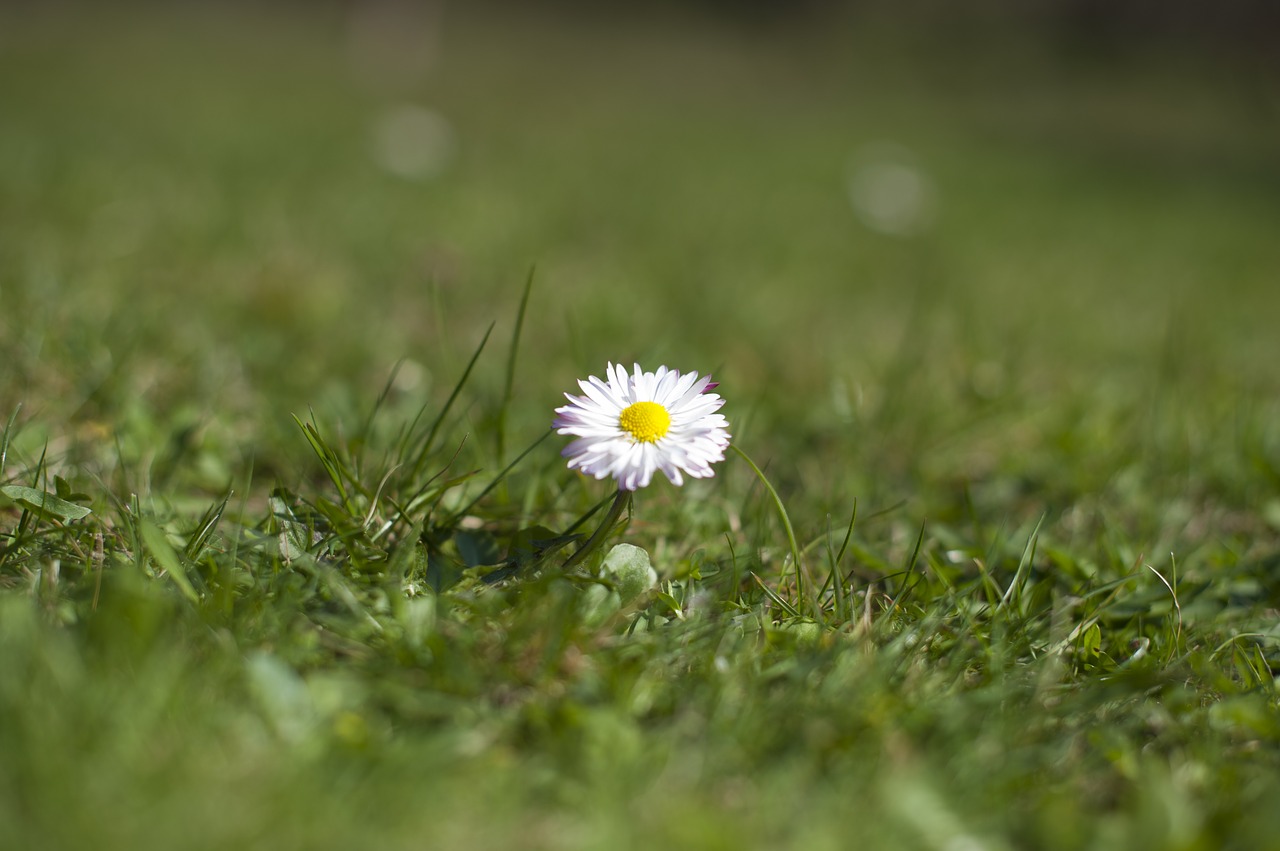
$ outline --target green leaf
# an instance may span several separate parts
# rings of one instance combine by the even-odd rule
[[[0,486],[0,493],[10,501],[43,516],[55,518],[65,522],[81,519],[92,513],[90,509],[41,490],[17,485]]]
[[[1102,634],[1101,627],[1095,623],[1087,629],[1081,639],[1080,649],[1087,659],[1099,655],[1102,643]]]
[[[644,549],[624,542],[614,546],[607,555],[602,566],[602,574],[610,580],[624,603],[629,601],[653,588],[658,583],[658,575],[651,565],[650,557]]]
[[[269,498],[268,503],[271,510],[271,521],[268,526],[269,530],[278,535],[279,549],[280,555],[287,563],[308,553],[310,542],[306,526],[296,516],[289,505],[294,496],[283,489],[275,489]]]

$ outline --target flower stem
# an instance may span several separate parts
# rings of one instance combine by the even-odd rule
[[[610,534],[626,506],[630,503],[632,495],[631,491],[619,489],[616,497],[600,525],[592,535],[563,565],[563,569],[567,570],[577,566],[589,555],[597,549]]]

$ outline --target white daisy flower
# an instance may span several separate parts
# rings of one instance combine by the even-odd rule
[[[600,479],[612,475],[621,490],[632,491],[648,486],[655,471],[660,469],[675,486],[683,483],[682,471],[695,479],[713,476],[712,463],[722,461],[730,439],[727,420],[716,412],[725,402],[718,394],[708,392],[717,386],[709,375],[700,377],[697,372],[681,373],[661,365],[656,372],[643,372],[638,363],[630,376],[624,367],[609,363],[604,382],[594,376],[578,382],[585,396],[565,394],[570,403],[557,409],[553,426],[558,433],[577,437],[562,452],[571,467]]]

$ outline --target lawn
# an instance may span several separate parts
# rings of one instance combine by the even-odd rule
[[[1031,22],[845,15],[814,3],[808,17],[768,19],[667,7],[644,13],[382,4],[7,6],[0,11],[0,848],[56,849],[507,848],[1259,849],[1280,836],[1280,707],[1272,667],[1280,661],[1280,239],[1280,72],[1273,60],[1202,38],[1080,43]],[[610,361],[713,374],[735,446],[710,478],[644,487],[581,563],[565,564],[601,524],[616,487],[567,469],[552,411]],[[624,542],[647,553],[658,580],[640,591],[616,580]]]

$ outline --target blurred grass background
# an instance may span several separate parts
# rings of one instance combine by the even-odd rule
[[[1103,11],[1071,2],[1019,10],[996,4],[963,13],[936,5],[668,5],[608,12],[576,5],[385,3],[342,4],[17,5],[4,11],[0,206],[7,405],[21,401],[33,421],[87,428],[55,431],[92,454],[95,434],[132,417],[144,444],[119,450],[155,462],[160,443],[215,491],[253,458],[267,477],[294,470],[291,411],[363,412],[401,357],[404,398],[442,397],[491,320],[508,334],[526,273],[536,265],[535,295],[523,344],[512,446],[536,437],[561,390],[610,359],[714,369],[733,390],[734,422],[791,490],[807,492],[826,510],[856,493],[889,503],[939,487],[945,504],[960,484],[1012,472],[1033,491],[1105,490],[1128,458],[1181,476],[1228,440],[1259,440],[1235,425],[1241,410],[1274,404],[1280,197],[1276,61],[1266,47],[1266,7],[1242,5],[1236,13]],[[477,386],[499,394],[497,369],[476,373]],[[1192,406],[1206,415],[1194,429],[1180,415]],[[1258,497],[1236,480],[1234,505]]]
[[[769,469],[806,541],[849,515],[906,505],[865,535],[900,558],[927,521],[930,552],[1002,553],[1045,516],[1049,575],[1110,577],[1174,551],[1202,588],[1233,574],[1202,614],[1216,642],[1211,611],[1269,606],[1279,513],[1280,81],[1274,13],[1262,2],[1214,7],[1049,2],[1031,5],[674,3],[606,11],[585,3],[7,3],[0,14],[0,410],[22,407],[4,481],[19,481],[40,457],[109,510],[99,491],[195,517],[233,485],[256,507],[271,486],[315,479],[315,462],[289,414],[312,410],[337,432],[360,422],[403,357],[386,409],[393,419],[445,398],[491,322],[509,340],[526,275],[536,266],[505,437],[508,458],[544,434],[561,392],[611,359],[716,372],[738,443]],[[1144,683],[1070,694],[1045,722],[1036,684],[1000,682],[955,695],[967,657],[922,674],[888,638],[881,655],[757,660],[746,637],[604,644],[599,661],[555,656],[542,673],[484,628],[445,634],[459,655],[402,667],[399,656],[298,625],[318,592],[295,577],[259,578],[223,623],[122,574],[100,600],[86,570],[74,605],[47,601],[41,580],[7,568],[3,584],[84,625],[59,633],[17,598],[0,610],[10,674],[3,677],[4,828],[71,847],[98,830],[106,845],[182,844],[197,823],[203,847],[358,844],[371,835],[410,848],[430,825],[437,843],[619,846],[631,833],[696,848],[769,841],[806,849],[832,842],[851,788],[891,813],[871,847],[940,847],[967,814],[1035,790],[1036,815],[1006,814],[1012,842],[1083,842],[1078,808],[1098,816],[1102,847],[1177,847],[1178,835],[1222,835],[1255,804],[1237,839],[1265,837],[1276,707],[1255,691],[1210,712],[1207,693],[1233,694],[1226,679],[1139,703]],[[702,545],[718,553],[723,524],[762,547],[770,534],[741,465],[726,464],[713,490],[645,493],[633,534],[671,564]],[[504,353],[494,341],[466,389],[467,460],[490,469]],[[544,607],[485,614],[539,650],[564,601],[553,594]],[[533,482],[561,465],[549,441],[514,475]],[[1142,745],[1167,733],[1178,760],[1149,759]],[[915,783],[940,764],[962,781],[953,789]],[[905,827],[910,812],[932,814],[921,839]],[[424,816],[412,789],[423,781],[435,802]],[[531,517],[557,501],[543,482]],[[69,785],[84,808],[50,793]]]

